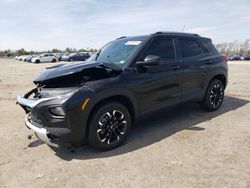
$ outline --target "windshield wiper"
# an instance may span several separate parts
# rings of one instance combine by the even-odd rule
[[[99,65],[105,68],[111,69],[117,71],[122,71],[122,68],[112,63],[102,63]]]
[[[95,60],[96,61],[100,54],[102,50],[99,50],[96,55]]]

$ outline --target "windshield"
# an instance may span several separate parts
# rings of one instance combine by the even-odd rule
[[[123,38],[111,42],[106,45],[95,54],[88,59],[88,62],[94,61],[106,63],[110,63],[120,65],[125,64],[126,62],[135,52],[142,44],[145,39],[140,38],[139,40],[135,39],[127,38]]]

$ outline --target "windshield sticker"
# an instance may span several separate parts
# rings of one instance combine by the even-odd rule
[[[127,45],[138,45],[142,42],[140,41],[128,41],[124,44]]]

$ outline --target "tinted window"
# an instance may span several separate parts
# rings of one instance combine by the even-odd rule
[[[171,60],[175,59],[175,53],[174,49],[173,40],[171,39],[157,39],[155,40],[154,40],[144,54],[142,60],[148,55],[155,55],[160,57],[162,61],[163,60]]]
[[[216,49],[212,43],[212,41],[210,40],[202,40],[201,42],[204,47],[207,51],[207,52],[212,53],[218,53],[217,49]]]
[[[180,40],[181,53],[183,58],[188,57],[196,56],[201,54],[202,52],[202,50],[196,41],[188,39],[180,39],[179,42]]]

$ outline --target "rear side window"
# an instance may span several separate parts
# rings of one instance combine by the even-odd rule
[[[172,39],[155,39],[151,44],[144,54],[142,60],[148,55],[155,55],[160,57],[162,61],[163,60],[174,60],[175,58],[175,53],[173,41]]]
[[[180,40],[180,45],[182,57],[183,58],[197,56],[201,54],[202,54],[202,50],[197,42],[193,40],[189,39],[180,39],[179,42]]]
[[[218,51],[217,50],[212,43],[212,41],[210,40],[201,40],[201,43],[208,53],[214,53],[218,54]]]

